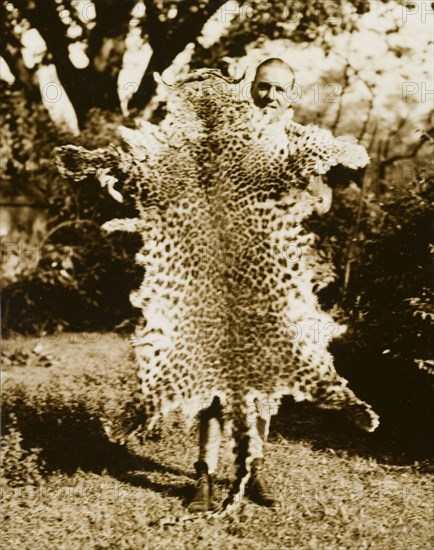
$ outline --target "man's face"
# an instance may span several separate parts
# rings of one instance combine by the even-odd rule
[[[252,97],[255,105],[263,109],[284,109],[289,107],[291,98],[290,93],[293,80],[293,74],[283,67],[270,65],[260,68],[256,75],[255,79],[252,86]]]

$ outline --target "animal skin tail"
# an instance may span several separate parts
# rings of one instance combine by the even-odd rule
[[[232,437],[234,445],[235,463],[235,479],[232,485],[228,496],[223,503],[223,508],[229,512],[238,507],[241,502],[251,475],[251,465],[254,458],[258,456],[262,456],[262,443],[257,431],[257,424],[256,413],[251,419],[247,412],[247,406],[241,402],[233,409],[231,417]],[[260,449],[258,446],[259,441]]]

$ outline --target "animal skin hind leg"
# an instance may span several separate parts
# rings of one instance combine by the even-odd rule
[[[349,419],[359,428],[372,433],[379,426],[379,417],[373,410],[369,404],[359,399],[347,385],[346,380],[336,375],[335,379],[326,383],[319,382],[313,394],[314,400],[320,408],[330,409],[343,410]]]

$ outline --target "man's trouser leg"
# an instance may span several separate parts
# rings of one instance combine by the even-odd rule
[[[267,414],[267,410],[261,410],[260,404],[256,400],[255,405],[256,411],[255,426],[251,426],[250,433],[249,453],[252,458],[264,459],[264,446],[267,441],[268,437],[271,419],[271,414]]]
[[[272,493],[265,483],[262,474],[262,470],[264,463],[264,445],[267,441],[271,418],[271,414],[262,414],[257,403],[256,405],[257,413],[255,425],[251,427],[250,434],[249,451],[253,459],[251,465],[251,477],[249,482],[248,491],[251,499],[260,504],[268,507],[272,507],[276,505],[276,501]]]
[[[212,474],[217,470],[223,420],[223,414],[221,404],[219,398],[214,398],[212,404],[201,412],[200,418],[199,435],[199,462],[205,462],[208,467],[208,473]],[[251,455],[254,458],[264,458],[263,449],[268,437],[271,418],[271,414],[261,413],[259,405],[256,403],[256,430],[252,429]]]
[[[213,475],[217,468],[218,464],[219,453],[221,437],[222,419],[222,410],[219,398],[214,398],[211,406],[201,412],[199,422],[199,458],[195,465],[198,479],[195,494],[189,508],[192,513],[205,512],[213,508],[212,497],[213,499]]]
[[[217,469],[221,439],[222,419],[222,410],[220,400],[215,398],[210,407],[202,411],[200,416],[199,437],[199,462],[206,463],[209,474],[213,474]]]
[[[268,438],[271,419],[271,415],[264,416],[260,416],[259,413],[256,420],[256,425],[258,434],[262,442],[262,448],[266,442]],[[263,453],[262,451],[262,455],[263,457]]]
[[[221,438],[222,420],[222,410],[220,401],[216,397],[211,406],[203,411],[200,416],[199,439],[199,461],[195,464],[199,479],[195,496],[190,506],[190,511],[197,512],[203,512],[211,509],[212,493],[212,474],[217,470]],[[252,458],[251,471],[251,478],[249,484],[249,495],[255,502],[269,507],[274,506],[276,502],[262,477],[261,473],[264,462],[264,444],[268,437],[271,415],[261,415],[257,406],[257,413],[254,426],[250,429],[249,453]]]

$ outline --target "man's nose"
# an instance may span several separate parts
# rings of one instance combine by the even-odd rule
[[[273,101],[276,99],[276,90],[274,86],[271,86],[268,90],[267,94],[267,98],[268,98]]]
[[[270,102],[268,103],[272,103],[277,100],[277,92],[275,87],[273,86],[272,86],[268,89],[267,94],[267,100]]]

